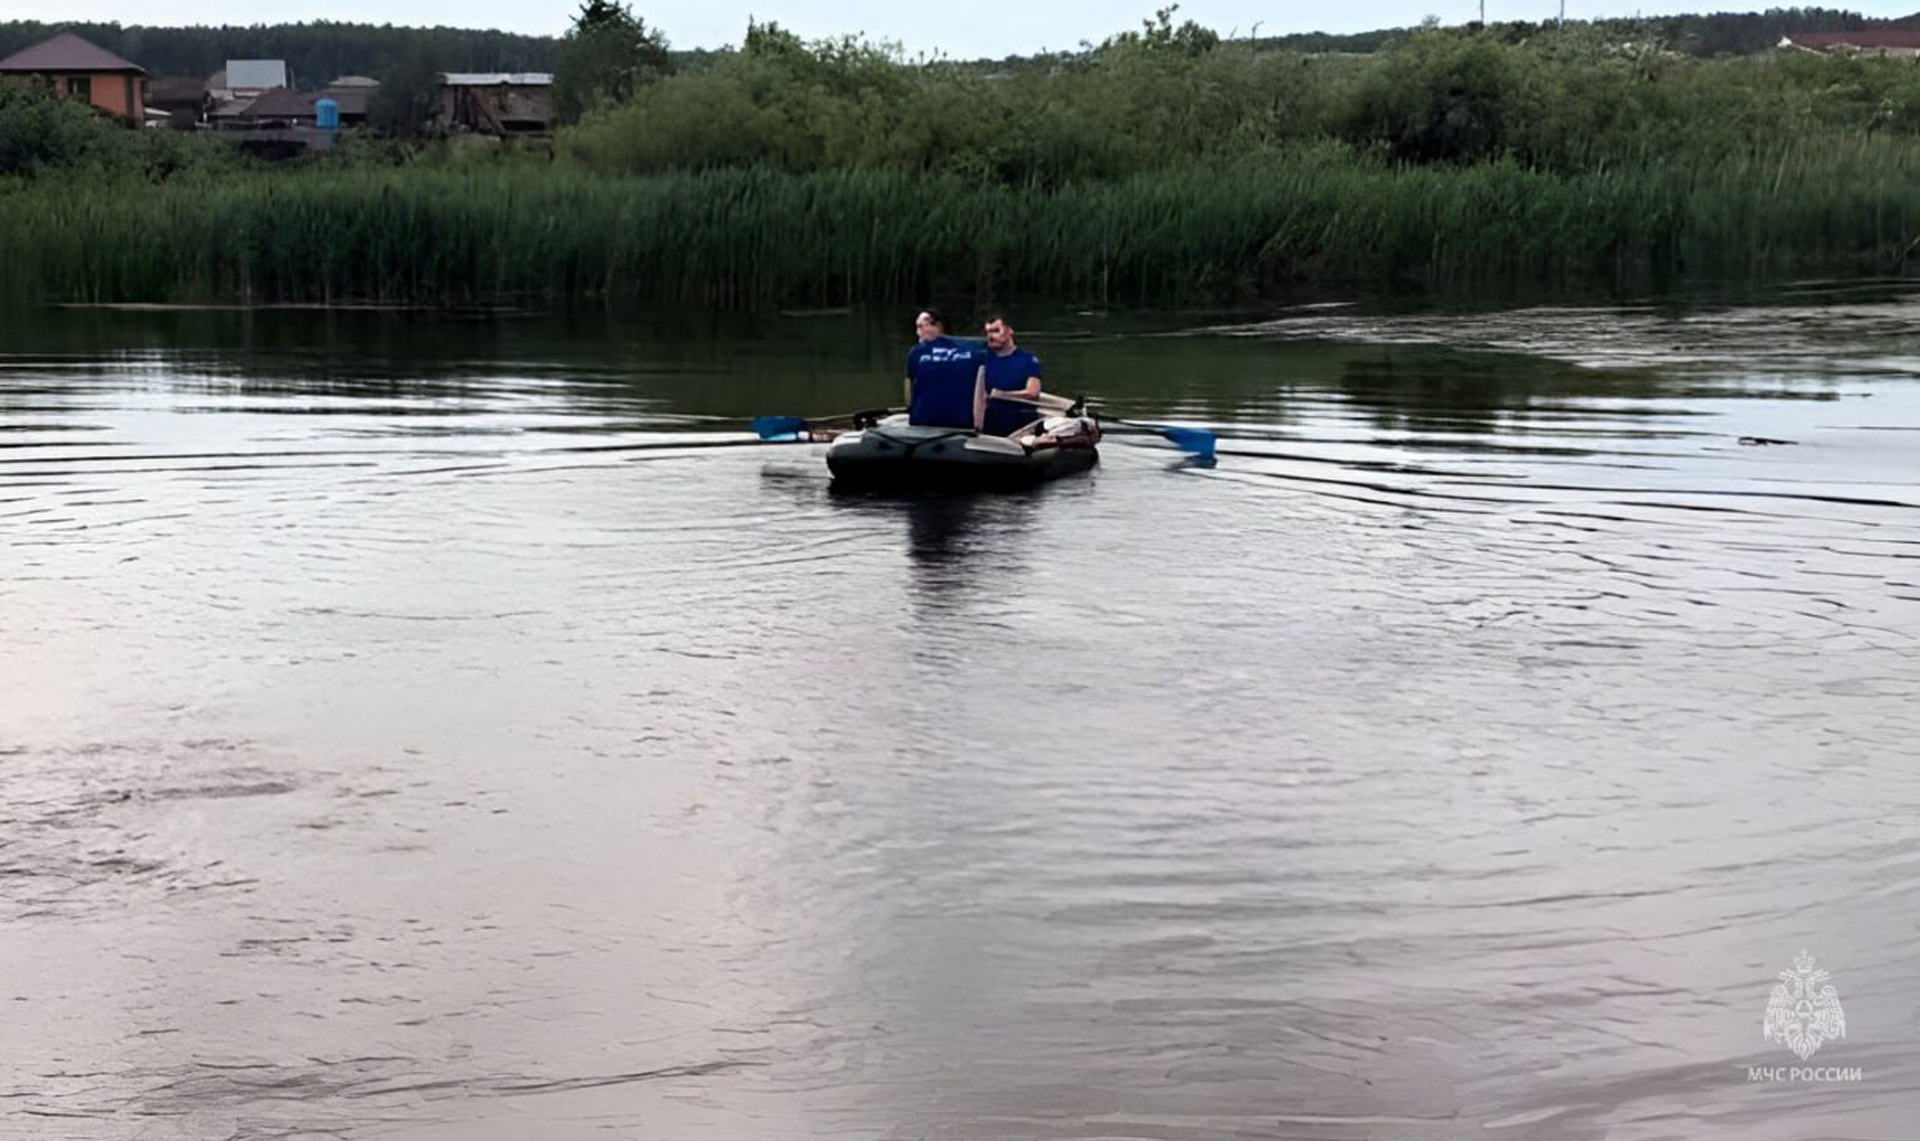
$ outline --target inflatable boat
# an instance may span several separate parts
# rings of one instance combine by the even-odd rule
[[[1011,436],[986,435],[969,429],[913,425],[903,413],[854,422],[854,428],[833,438],[825,458],[836,488],[881,489],[940,487],[1002,489],[1028,486],[1094,467],[1098,460],[1099,425],[1093,415],[1077,412],[1046,416]]]

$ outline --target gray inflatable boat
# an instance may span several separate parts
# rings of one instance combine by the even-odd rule
[[[934,487],[1003,489],[1028,486],[1093,467],[1098,461],[1099,426],[1091,415],[1050,416],[1012,437],[985,435],[966,429],[911,425],[902,413],[857,426],[833,439],[825,458],[836,487],[885,490]]]

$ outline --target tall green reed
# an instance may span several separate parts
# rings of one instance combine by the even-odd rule
[[[1278,285],[1414,285],[1466,291],[1492,284],[1633,288],[1690,277],[1757,280],[1811,273],[1890,272],[1920,235],[1920,142],[1906,137],[1801,138],[1729,155],[1662,156],[1562,175],[1508,161],[1402,166],[1337,143],[1302,145],[1109,180],[1014,187],[952,176],[859,171],[788,174],[757,167],[628,177],[547,164],[258,171],[153,184],[40,179],[0,187],[0,294],[51,301],[443,305],[612,299],[722,307],[903,301],[938,293],[1150,305],[1247,298]]]

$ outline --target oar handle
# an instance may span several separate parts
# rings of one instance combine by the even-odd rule
[[[1036,398],[1031,399],[999,392],[990,392],[988,398],[1008,403],[1030,406],[1053,412],[1070,413],[1080,406],[1081,401],[1043,392]]]

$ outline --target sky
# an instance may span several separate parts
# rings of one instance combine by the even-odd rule
[[[809,39],[863,32],[869,39],[897,41],[911,54],[981,59],[1073,48],[1140,25],[1163,0],[1141,0],[1135,5],[1075,0],[1038,4],[1025,0],[976,0],[956,7],[917,5],[885,0],[634,0],[630,7],[678,48],[738,45],[750,18],[775,22]],[[253,0],[242,8],[224,9],[228,21],[254,23],[290,23],[323,18],[333,21],[493,28],[531,34],[556,35],[566,31],[578,0]],[[1449,26],[1479,18],[1482,0],[1353,0],[1338,6],[1273,3],[1269,0],[1192,0],[1181,5],[1175,21],[1191,19],[1226,36],[1272,35],[1312,31],[1353,32],[1414,25],[1430,15]],[[175,0],[0,0],[0,19],[113,22],[164,26],[220,20]],[[1706,11],[1757,11],[1786,3],[1776,0],[1635,3],[1631,0],[1564,0],[1569,20]],[[1543,20],[1560,14],[1562,0],[1485,0],[1486,19]],[[1842,0],[1796,0],[1801,3],[1888,18],[1920,12],[1920,0],[1877,0],[1863,5]]]

